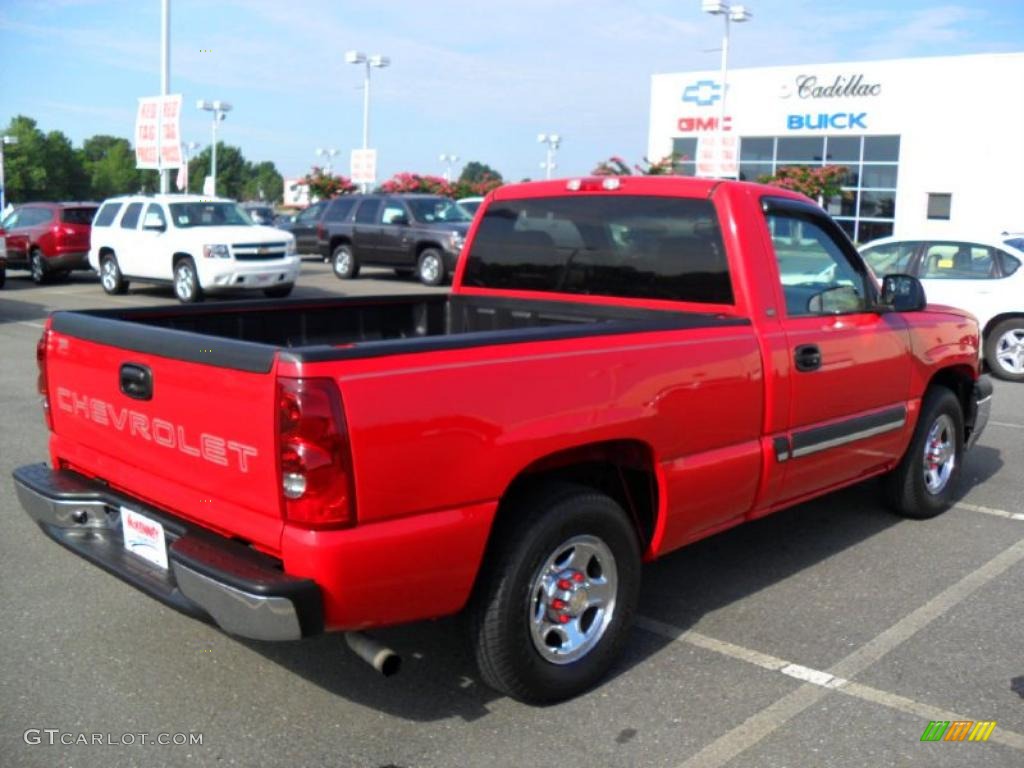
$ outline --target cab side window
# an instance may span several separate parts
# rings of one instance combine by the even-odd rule
[[[381,215],[381,223],[385,224],[404,223],[408,223],[408,215],[403,205],[398,202],[389,202],[384,205]]]
[[[142,210],[143,204],[139,202],[135,202],[128,205],[123,215],[119,226],[124,229],[135,229],[138,224]]]
[[[311,225],[317,222],[325,204],[317,203],[306,209],[297,216],[296,222],[305,225]]]
[[[766,215],[779,271],[788,316],[793,317],[852,313],[865,311],[869,305],[869,295],[865,275],[855,268],[838,242],[811,218],[772,211]]]
[[[910,274],[911,262],[919,244],[915,242],[900,242],[869,247],[861,251],[864,259],[879,278],[892,274]]]
[[[930,243],[922,259],[921,277],[932,279],[991,279],[997,277],[997,263],[992,249],[983,245],[959,242]]]

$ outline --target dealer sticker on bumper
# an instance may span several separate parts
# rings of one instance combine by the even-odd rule
[[[164,569],[168,569],[168,563],[163,525],[128,508],[121,506],[120,510],[124,543],[126,549],[136,555]]]

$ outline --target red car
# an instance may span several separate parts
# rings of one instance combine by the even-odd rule
[[[41,202],[25,204],[14,209],[0,225],[6,231],[8,266],[30,270],[33,281],[40,285],[49,278],[66,276],[71,270],[90,270],[87,258],[89,247],[92,220],[98,208],[98,204],[87,202]]]
[[[0,227],[0,288],[4,287],[6,276],[6,258],[7,254],[6,249],[6,240],[5,231]]]
[[[712,534],[873,476],[884,476],[889,505],[906,518],[932,518],[955,503],[964,457],[989,420],[992,386],[979,372],[979,325],[968,313],[927,303],[918,279],[890,274],[880,286],[841,229],[807,198],[771,186],[672,177],[628,177],[511,184],[492,193],[475,216],[449,293],[240,302],[225,306],[57,312],[51,315],[37,351],[51,462],[17,469],[14,484],[23,506],[49,537],[161,601],[242,637],[282,641],[339,629],[356,652],[387,674],[396,658],[360,632],[463,611],[484,682],[521,700],[550,701],[574,695],[597,683],[629,639],[628,628],[637,604],[641,564]]]

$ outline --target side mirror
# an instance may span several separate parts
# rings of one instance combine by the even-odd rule
[[[920,311],[926,308],[927,302],[925,291],[919,279],[913,276],[904,274],[890,274],[883,278],[881,302],[884,307],[900,312]]]
[[[161,232],[166,230],[166,226],[161,216],[155,213],[147,213],[144,218],[143,223],[143,229],[145,230],[160,231]]]

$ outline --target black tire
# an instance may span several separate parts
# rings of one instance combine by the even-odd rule
[[[50,276],[46,268],[45,260],[40,249],[33,247],[29,255],[29,267],[32,281],[37,285],[41,285],[47,283]]]
[[[360,269],[360,265],[351,245],[347,243],[343,243],[336,246],[332,252],[331,261],[332,269],[335,275],[339,279],[353,279],[358,276]]]
[[[4,287],[6,280],[6,270],[4,266],[0,266],[0,288]]]
[[[283,298],[288,296],[292,291],[295,283],[289,283],[284,285],[268,288],[263,290],[264,295],[269,298]]]
[[[183,303],[197,303],[202,301],[204,297],[194,262],[190,257],[177,259],[174,263],[174,271],[173,281],[175,296]]]
[[[989,369],[994,376],[1004,380],[1019,382],[1024,381],[1024,317],[1014,317],[1000,322],[989,331],[984,341],[984,356]]]
[[[444,283],[446,276],[446,269],[442,252],[435,248],[426,248],[419,255],[417,262],[416,275],[423,284],[430,286],[438,286]]]
[[[584,486],[559,484],[546,486],[513,502],[514,509],[504,509],[504,520],[512,522],[496,530],[481,571],[468,614],[472,646],[482,678],[490,687],[524,702],[543,703],[569,699],[592,687],[604,676],[621,651],[636,607],[640,583],[641,553],[635,530],[623,510],[612,498]],[[579,658],[558,663],[542,656],[533,627],[546,639],[559,630],[554,622],[547,619],[554,603],[539,603],[538,578],[556,578],[546,566],[553,556],[579,537],[602,542],[613,560],[608,572],[615,574],[614,606],[606,623],[601,614],[593,613],[588,630],[583,623],[588,607],[576,615],[585,634],[595,628],[596,634]],[[595,590],[590,574],[577,591]],[[560,650],[545,642],[549,656]]]
[[[962,467],[964,452],[964,421],[961,404],[955,395],[947,388],[939,386],[929,390],[924,397],[917,425],[910,443],[899,465],[885,479],[886,501],[895,513],[908,518],[923,519],[934,517],[948,509],[955,502],[955,493]],[[952,462],[947,475],[944,470],[947,460],[943,451],[941,462],[926,462],[926,450],[933,439],[938,442],[931,447],[937,451],[939,442],[948,444]],[[937,482],[931,487],[929,478],[937,481],[944,477],[940,488]]]
[[[100,275],[101,285],[106,293],[112,295],[123,294],[128,290],[129,283],[123,276],[120,270],[116,257],[112,253],[101,257],[100,263]]]

